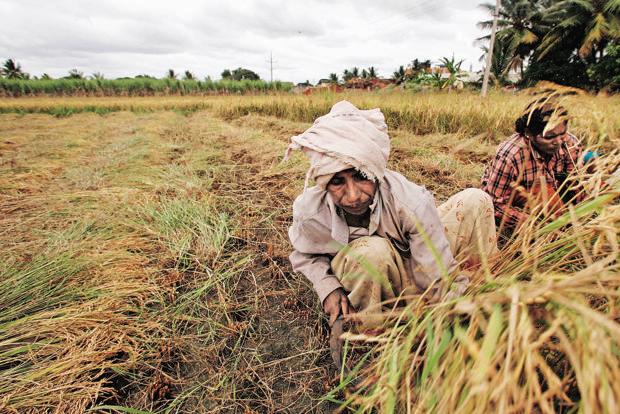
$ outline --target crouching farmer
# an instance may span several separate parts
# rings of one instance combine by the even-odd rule
[[[431,300],[438,300],[447,295],[453,296],[461,294],[468,284],[468,278],[459,272],[459,262],[471,265],[479,262],[481,255],[491,255],[497,252],[492,199],[480,189],[468,189],[455,195],[438,209],[431,194],[424,188],[409,181],[399,173],[386,168],[391,146],[384,117],[379,109],[360,110],[347,101],[341,101],[333,106],[329,113],[317,119],[311,127],[300,135],[292,137],[287,156],[294,150],[302,150],[309,158],[311,164],[306,177],[306,188],[293,204],[293,223],[289,230],[289,236],[294,250],[290,256],[293,269],[301,273],[312,282],[331,324],[340,316],[354,317],[366,329],[382,324],[382,315],[396,305],[406,303],[424,294]],[[308,180],[314,180],[315,186],[308,187]]]

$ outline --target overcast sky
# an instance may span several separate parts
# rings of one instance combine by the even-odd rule
[[[479,69],[481,52],[474,40],[484,34],[475,26],[478,21],[490,18],[478,5],[481,0],[243,0],[234,1],[142,0],[47,0],[0,0],[0,59],[15,58],[31,76],[46,73],[54,77],[65,76],[73,67],[87,75],[99,72],[110,78],[143,74],[163,77],[170,67],[179,73],[189,70],[200,78],[207,76],[218,80],[223,69],[243,67],[256,71],[263,79],[270,79],[269,56],[273,53],[273,79],[299,82],[307,79],[314,82],[334,71],[340,75],[345,68],[376,66],[380,76],[389,77],[399,65],[405,65],[415,58],[430,59],[435,63],[444,55],[464,59],[463,69]]]

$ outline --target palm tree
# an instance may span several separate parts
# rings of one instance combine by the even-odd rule
[[[378,73],[376,68],[373,66],[372,66],[368,68],[368,77],[372,79],[376,79],[378,77]]]
[[[0,71],[0,75],[1,75],[9,79],[19,79],[28,78],[27,74],[22,71],[20,64],[13,59],[9,58],[4,63]]]
[[[510,45],[496,40],[491,63],[491,73],[494,81],[501,84],[506,83],[508,73],[511,67],[510,64],[513,57],[511,54]],[[482,46],[483,53],[478,60],[481,62],[485,62],[488,51],[488,46]]]
[[[186,70],[184,74],[183,80],[194,80],[195,78],[194,74],[192,73],[188,70]]]
[[[69,79],[84,79],[84,75],[83,72],[79,71],[80,70],[74,68],[69,71],[67,76],[64,78]]]
[[[541,59],[558,47],[564,47],[568,44],[573,46],[577,50],[579,57],[591,63],[598,61],[603,55],[604,49],[611,40],[620,39],[620,0],[565,0],[556,3],[549,10],[547,20],[555,24],[543,39],[537,51],[537,58]]]
[[[166,77],[170,79],[176,79],[177,75],[174,70],[175,69],[168,69],[167,75]]]
[[[346,68],[343,72],[343,79],[345,83],[353,77],[353,74],[347,69]]]
[[[447,69],[449,73],[449,77],[442,82],[441,87],[442,88],[449,86],[453,84],[462,77],[461,72],[461,67],[463,60],[458,61],[458,63],[453,55],[451,58],[444,57],[440,59],[440,66],[441,66]]]
[[[556,3],[558,0],[503,0],[500,8],[496,38],[497,42],[501,43],[501,48],[510,55],[508,70],[514,70],[519,69],[522,76],[524,63],[527,58],[538,45],[549,27],[543,23],[545,11],[549,4]],[[479,22],[477,26],[483,29],[492,29],[493,19]],[[485,3],[480,6],[494,15],[495,9],[495,4]],[[490,38],[490,34],[477,39],[479,43],[484,42],[488,44]]]
[[[406,72],[405,74],[405,69],[403,65],[402,65],[397,69],[399,70],[394,71],[393,74],[392,78],[397,84],[401,84],[405,80]]]

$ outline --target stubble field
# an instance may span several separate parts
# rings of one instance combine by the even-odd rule
[[[593,194],[587,209],[573,211],[550,230],[542,225],[521,236],[500,264],[482,270],[486,274],[460,306],[470,314],[456,329],[449,328],[457,305],[413,308],[411,321],[377,337],[355,339],[379,344],[363,374],[365,381],[351,388],[335,373],[327,346],[328,329],[314,292],[302,276],[291,273],[287,233],[294,197],[301,192],[307,163],[299,154],[287,163],[280,162],[290,137],[303,131],[333,103],[346,97],[364,108],[381,107],[387,115],[393,147],[389,166],[432,191],[438,203],[464,188],[477,186],[484,166],[530,97],[497,94],[485,101],[471,94],[405,95],[356,94],[306,97],[283,96],[162,98],[29,98],[0,100],[0,412],[258,412],[331,412],[344,403],[345,410],[444,412],[450,406],[474,413],[475,407],[534,408],[542,412],[565,411],[587,403],[611,413],[620,403],[620,350],[618,251],[620,213],[616,193],[599,189],[601,177],[589,177]],[[574,130],[583,140],[616,160],[620,126],[620,98],[575,97],[571,98]],[[526,349],[542,356],[533,362],[520,359]],[[573,225],[560,236],[548,235],[568,223]],[[457,371],[481,372],[463,380]],[[503,363],[515,369],[516,375],[504,374]],[[546,373],[540,358],[558,371]],[[492,392],[495,387],[507,387],[503,396]],[[441,398],[449,388],[455,392],[452,399]],[[586,371],[596,366],[593,380]]]

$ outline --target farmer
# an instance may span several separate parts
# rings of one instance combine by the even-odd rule
[[[471,265],[480,261],[480,256],[494,254],[497,250],[492,202],[489,196],[479,189],[468,189],[455,195],[437,209],[432,195],[424,188],[409,181],[398,173],[386,168],[391,145],[383,113],[378,109],[360,110],[346,100],[333,105],[329,113],[316,119],[313,125],[302,134],[292,137],[286,158],[294,150],[302,150],[310,160],[305,189],[293,204],[293,223],[289,230],[289,236],[294,250],[290,256],[293,269],[305,275],[313,285],[332,325],[339,316],[350,317],[356,312],[355,319],[368,329],[382,324],[384,312],[395,306],[412,301],[414,296],[423,293],[431,300],[460,295],[466,288],[468,280],[458,269],[459,261]],[[308,187],[308,180],[314,180],[316,186]]]
[[[583,154],[583,149],[577,138],[568,132],[568,118],[567,111],[555,101],[542,97],[529,104],[522,115],[515,122],[516,133],[498,146],[495,157],[489,162],[482,177],[481,188],[492,197],[495,210],[495,221],[502,234],[510,235],[528,216],[528,209],[542,207],[543,214],[555,216],[563,212],[565,202],[580,202],[585,195],[574,191],[574,185],[566,178],[578,165],[584,162],[584,157],[593,153]]]

